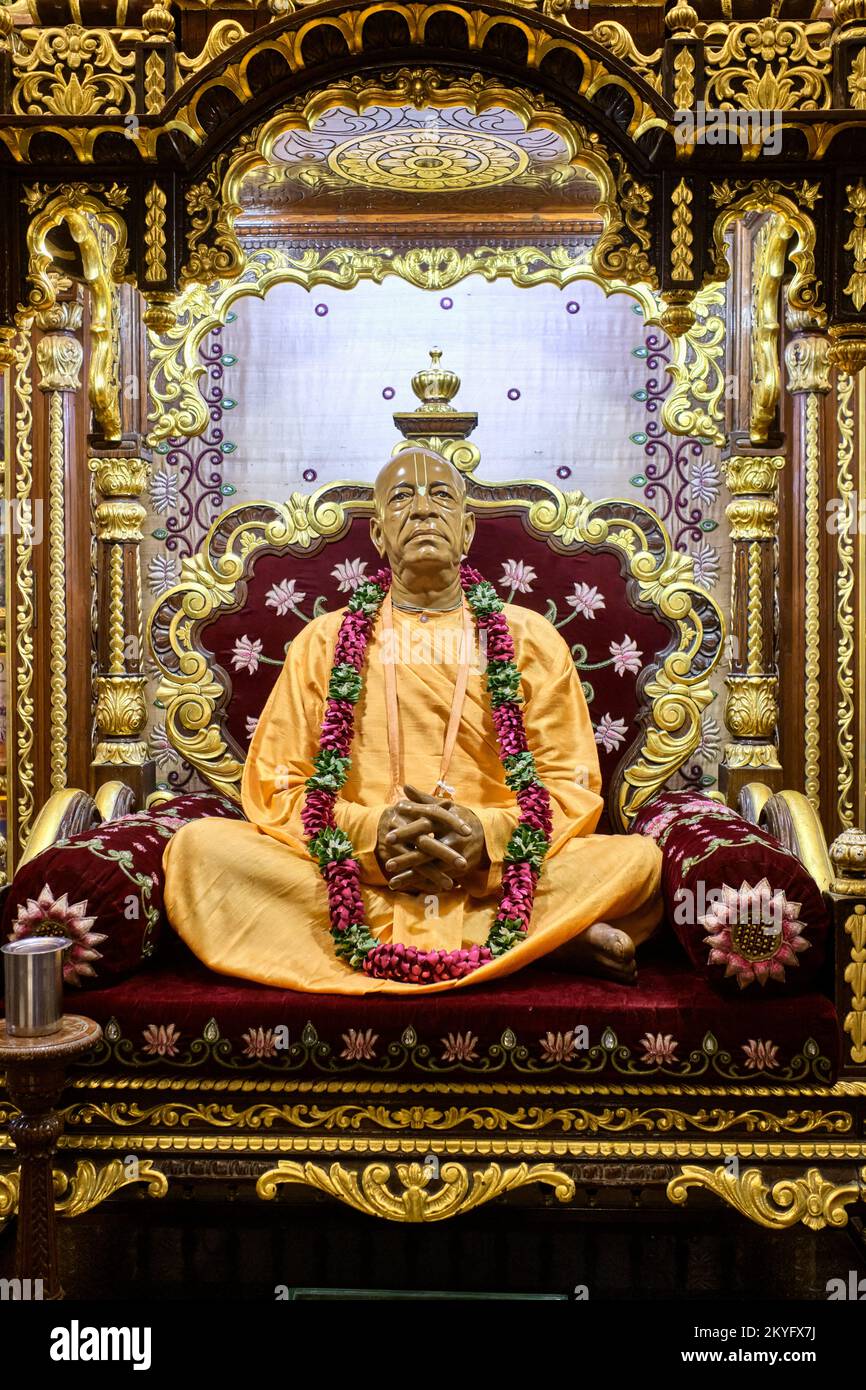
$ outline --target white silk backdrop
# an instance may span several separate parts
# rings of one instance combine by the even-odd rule
[[[606,295],[591,281],[579,281],[563,291],[547,285],[525,289],[473,275],[445,292],[421,290],[396,277],[346,290],[277,285],[263,299],[236,300],[230,321],[203,344],[202,392],[211,404],[211,429],[202,439],[172,441],[156,458],[144,558],[149,591],[155,597],[178,579],[181,558],[199,546],[209,524],[223,507],[253,498],[277,500],[340,478],[371,480],[399,438],[391,414],[417,408],[410,382],[435,347],[442,349],[442,363],[462,378],[456,408],[477,413],[480,421],[471,438],[482,452],[477,476],[491,480],[537,477],[597,498],[622,495],[646,502],[665,520],[677,546],[695,556],[697,578],[728,608],[730,551],[717,451],[664,432],[660,404],[669,387],[670,346],[660,331],[647,329],[633,300],[625,294]],[[714,779],[719,752],[721,715],[718,698],[704,718],[704,740],[698,755],[706,785]],[[162,777],[185,782],[188,775],[167,745],[160,721],[149,732]]]

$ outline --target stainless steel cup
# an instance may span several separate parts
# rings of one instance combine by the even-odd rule
[[[32,937],[5,944],[0,949],[4,959],[6,1024],[7,1033],[14,1036],[41,1036],[59,1031],[62,1017],[63,963],[64,952],[72,943],[64,937]]]

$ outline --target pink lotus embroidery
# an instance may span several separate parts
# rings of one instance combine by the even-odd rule
[[[67,985],[80,987],[83,978],[94,978],[96,973],[91,962],[102,958],[102,953],[94,948],[107,939],[105,934],[91,931],[97,917],[87,917],[87,900],[70,905],[66,893],[55,899],[49,885],[45,884],[36,899],[28,899],[26,904],[19,905],[16,920],[8,939],[12,941],[38,936],[62,936],[74,943],[67,952],[63,967],[64,980]]]
[[[233,667],[237,670],[245,670],[254,675],[258,668],[263,647],[262,639],[251,639],[245,635],[234,642],[231,660]]]
[[[250,1027],[242,1036],[244,1054],[249,1057],[264,1058],[276,1056],[276,1043],[273,1030],[260,1027]]]
[[[613,666],[617,675],[622,676],[627,672],[640,672],[642,664],[642,652],[637,647],[637,643],[626,634],[621,643],[611,642],[609,648],[613,658]]]
[[[599,592],[597,587],[591,586],[584,582],[574,583],[574,593],[566,598],[566,603],[574,608],[577,613],[588,619],[594,619],[596,610],[600,609],[605,607],[605,599]]]
[[[331,572],[332,577],[338,581],[338,591],[345,592],[353,590],[364,580],[367,563],[359,558],[354,559],[339,563]]]
[[[365,1031],[352,1029],[341,1036],[345,1046],[340,1056],[349,1060],[371,1060],[376,1057],[375,1046],[379,1036],[370,1029]]]
[[[746,1057],[746,1068],[754,1070],[768,1070],[778,1067],[778,1045],[774,1044],[769,1040],[758,1040],[750,1039],[747,1044],[741,1045]]]
[[[305,592],[296,592],[296,580],[284,579],[269,589],[266,598],[266,605],[275,609],[278,615],[283,616],[288,612],[293,611],[302,603],[306,596]]]
[[[454,1034],[450,1033],[440,1040],[443,1045],[442,1059],[447,1062],[460,1061],[467,1062],[477,1060],[479,1055],[477,1051],[478,1038],[470,1032]]]
[[[548,1031],[545,1037],[540,1039],[542,1058],[545,1062],[560,1062],[572,1060],[577,1050],[573,1030],[569,1030],[564,1033]]]
[[[628,729],[623,719],[613,719],[609,713],[605,713],[596,725],[594,734],[596,743],[604,747],[607,752],[615,751],[625,740]]]
[[[144,1051],[151,1055],[168,1056],[170,1057],[176,1055],[178,1050],[177,1045],[181,1036],[180,1032],[174,1024],[164,1025],[149,1024],[143,1031]]]
[[[676,1061],[677,1041],[671,1034],[664,1035],[647,1033],[639,1040],[639,1044],[644,1050],[644,1055],[640,1060],[646,1063],[660,1065]]]
[[[514,592],[527,593],[532,592],[533,581],[537,580],[537,574],[533,567],[520,560],[514,559],[508,559],[503,564],[503,571],[500,583],[502,587],[510,587]]]
[[[799,920],[800,903],[788,901],[783,890],[772,891],[765,877],[754,888],[744,881],[739,890],[723,885],[722,895],[698,921],[709,931],[704,941],[710,947],[709,964],[725,965],[725,978],[735,976],[741,989],[757,980],[762,986],[770,979],[785,980],[785,966],[798,967],[798,954],[810,949],[810,944],[802,935],[802,924]]]

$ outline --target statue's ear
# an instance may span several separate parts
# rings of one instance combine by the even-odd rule
[[[370,533],[371,539],[376,550],[381,558],[385,555],[385,547],[384,536],[380,519],[378,515],[374,515],[370,522]]]
[[[468,553],[470,547],[475,534],[476,526],[476,518],[474,512],[467,510],[465,514],[463,528],[463,546],[464,554]]]

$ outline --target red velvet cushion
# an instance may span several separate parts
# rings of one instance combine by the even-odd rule
[[[663,853],[663,888],[667,918],[697,971],[727,992],[790,993],[814,986],[825,958],[829,916],[820,890],[799,860],[768,833],[722,804],[689,791],[663,792],[638,814],[633,829],[655,839]]]
[[[250,1076],[357,1078],[364,1081],[403,1079],[496,1081],[502,1078],[585,1082],[672,1079],[715,1085],[753,1081],[833,1083],[839,1065],[839,1033],[832,1001],[820,994],[771,999],[750,991],[724,1002],[707,981],[698,978],[673,941],[648,943],[639,954],[639,979],[636,987],[544,969],[544,962],[488,984],[432,995],[358,997],[300,993],[213,974],[175,938],[168,963],[169,933],[157,963],[134,978],[87,995],[87,1013],[104,1025],[104,1039],[86,1065],[117,1075],[219,1076],[240,1086]]]
[[[67,984],[92,990],[133,971],[154,953],[164,923],[162,858],[166,843],[180,826],[203,816],[241,817],[241,808],[220,795],[208,792],[183,795],[149,812],[135,813],[57,842],[20,868],[8,892],[3,911],[2,936],[10,940],[33,935],[65,935],[75,943],[65,957],[64,974]]]

